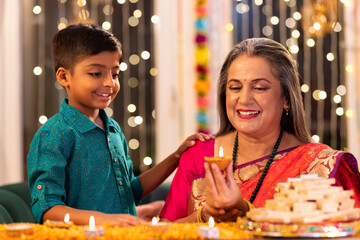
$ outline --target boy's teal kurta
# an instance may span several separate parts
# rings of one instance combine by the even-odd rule
[[[27,159],[28,163],[28,177],[32,201],[32,209],[36,220],[40,223],[43,215],[47,210],[56,205],[66,205],[77,209],[98,211],[108,213],[128,213],[137,216],[135,205],[139,203],[142,195],[142,188],[138,178],[134,177],[132,162],[128,155],[128,147],[123,134],[118,124],[106,115],[105,110],[100,110],[100,115],[106,125],[106,130],[102,129],[79,111],[67,103],[65,98],[60,107],[60,112],[46,122],[34,136]]]

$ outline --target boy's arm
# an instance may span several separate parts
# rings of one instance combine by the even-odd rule
[[[90,216],[94,216],[95,220],[95,224],[98,225],[108,224],[122,226],[132,226],[144,223],[144,221],[137,217],[133,216],[129,214],[108,214],[96,211],[82,210],[77,209],[73,208],[63,205],[55,205],[44,213],[44,214],[42,219],[44,223],[46,220],[59,221],[63,221],[67,212],[70,216],[70,221],[77,225],[88,225]]]
[[[139,179],[143,189],[143,197],[147,195],[163,182],[177,167],[179,163],[179,160],[183,152],[190,147],[195,146],[195,140],[205,141],[210,139],[211,137],[205,134],[201,133],[197,133],[188,137],[180,146],[175,152],[168,156],[168,157],[152,168],[146,171],[139,176]]]

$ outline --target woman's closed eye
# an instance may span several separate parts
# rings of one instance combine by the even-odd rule
[[[254,87],[255,90],[264,91],[268,89],[269,88],[263,87]]]

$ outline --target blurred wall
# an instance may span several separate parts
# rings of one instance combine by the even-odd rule
[[[24,162],[23,158],[22,121],[22,57],[21,14],[21,0],[1,0],[0,3],[0,185],[11,183],[15,183],[23,180]]]

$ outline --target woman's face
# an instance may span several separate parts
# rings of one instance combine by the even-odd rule
[[[245,54],[236,58],[232,63],[228,71],[228,75],[226,91],[226,109],[228,118],[231,123],[239,132],[256,137],[261,137],[273,132],[278,134],[280,127],[280,123],[283,110],[286,105],[286,100],[282,93],[280,81],[272,74],[270,65],[265,58],[254,56],[248,56]]]

